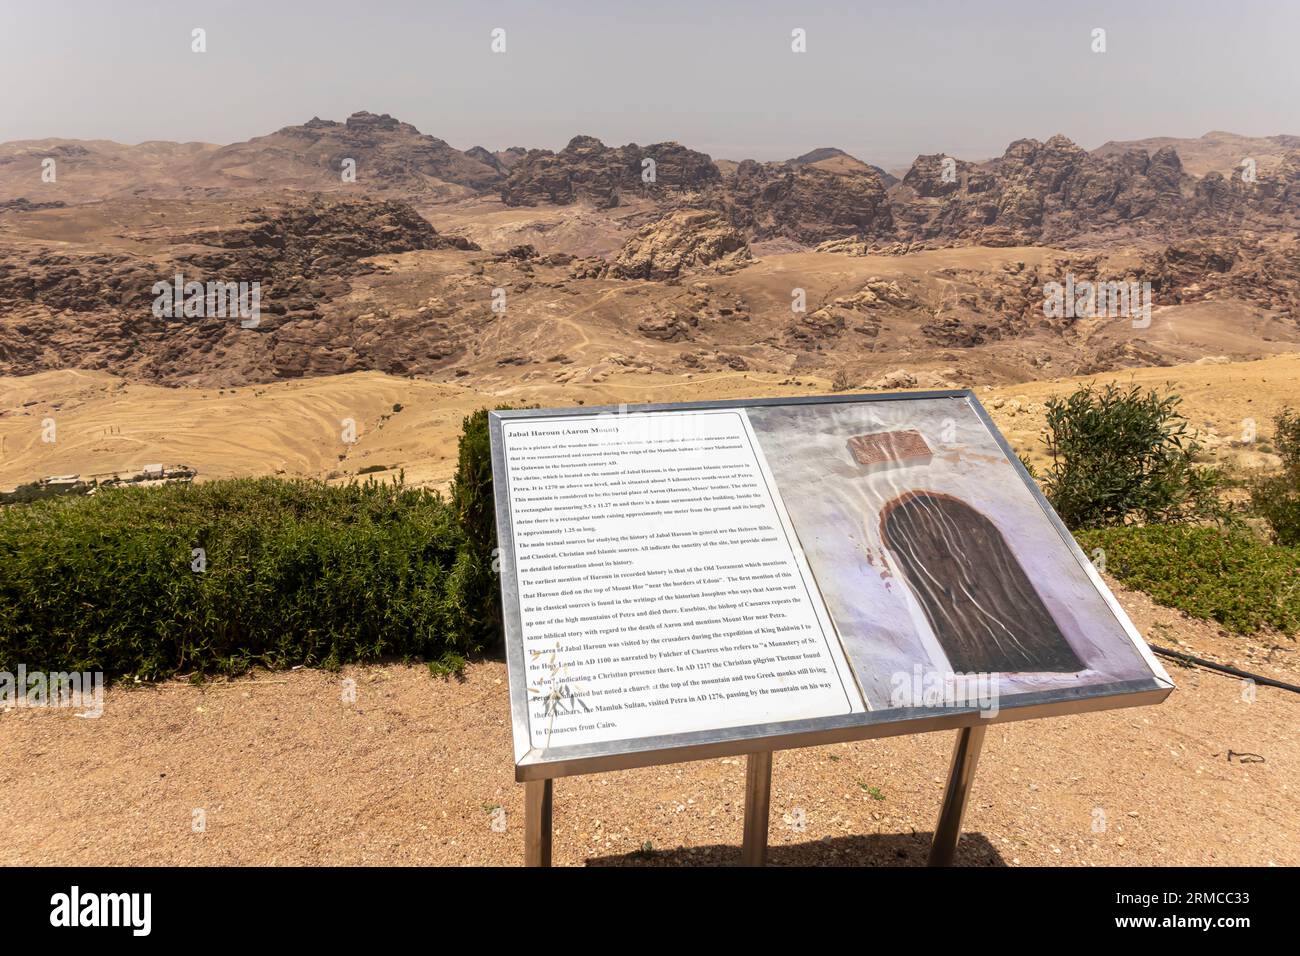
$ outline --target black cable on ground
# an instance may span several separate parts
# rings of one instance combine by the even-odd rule
[[[1272,686],[1300,694],[1300,686],[1287,683],[1268,677],[1247,672],[1230,666],[1217,663],[1185,653],[1164,648],[1153,645],[1148,645],[1153,652],[1161,655],[1195,664],[1199,666],[1231,675],[1252,680],[1258,685]]]

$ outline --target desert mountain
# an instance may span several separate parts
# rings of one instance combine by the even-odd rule
[[[0,257],[0,372],[11,373],[34,367],[102,368],[171,383],[194,380],[217,368],[225,381],[255,381],[347,370],[361,364],[405,371],[406,361],[388,361],[379,354],[396,347],[402,354],[442,357],[435,342],[443,339],[437,322],[428,323],[406,341],[391,337],[406,332],[369,315],[370,325],[342,305],[356,278],[376,270],[367,257],[420,250],[477,249],[462,239],[443,236],[406,204],[368,199],[300,197],[260,204],[220,201],[186,204],[156,203],[145,216],[122,201],[109,201],[100,213],[116,226],[127,214],[136,217],[132,230],[94,237],[85,247],[43,243],[22,255]],[[179,274],[184,282],[257,282],[261,315],[254,328],[243,327],[232,307],[215,316],[210,292],[206,314],[156,314],[157,282],[171,284]]]
[[[44,139],[15,141],[0,144],[0,202],[24,199],[30,202],[57,201],[67,203],[87,202],[117,196],[174,197],[199,194],[192,172],[205,156],[222,148],[208,143],[143,142],[137,145],[126,145],[105,140]]]
[[[590,137],[576,137],[562,152],[531,151],[514,166],[500,193],[507,206],[566,205],[582,200],[609,209],[627,197],[715,209],[753,241],[781,239],[807,245],[852,237],[868,248],[893,243],[1016,245],[1198,236],[1245,228],[1293,228],[1300,220],[1300,150],[1287,150],[1290,137],[1274,137],[1274,157],[1253,182],[1211,171],[1200,177],[1184,169],[1177,149],[1167,145],[1155,150],[1106,148],[1090,153],[1059,134],[1045,142],[1029,139],[1013,142],[1002,156],[982,163],[950,162],[940,155],[919,156],[901,181],[839,149],[825,146],[785,162],[719,163],[675,143],[611,148]],[[641,163],[649,156],[657,163],[657,183],[651,187],[640,179]]]
[[[497,170],[504,178],[526,156],[528,151],[522,147],[511,147],[502,151],[492,152],[481,146],[475,146],[465,151],[465,155]]]
[[[1217,172],[1228,178],[1241,172],[1243,159],[1254,159],[1259,170],[1272,170],[1291,152],[1300,150],[1300,136],[1284,135],[1261,137],[1248,137],[1228,132],[1212,131],[1198,138],[1158,137],[1127,141],[1111,141],[1092,151],[1095,156],[1106,156],[1136,150],[1154,153],[1165,148],[1176,149],[1185,170],[1192,175],[1200,177],[1212,172]]]
[[[617,206],[623,191],[643,196],[658,196],[670,191],[698,190],[720,178],[720,173],[710,157],[672,142],[654,144],[643,148],[635,144],[613,148],[590,136],[575,136],[561,151],[531,150],[511,167],[510,175],[501,188],[501,198],[507,206],[533,206],[543,203],[566,205],[582,199],[606,208]]]
[[[1227,179],[1214,171],[1199,179],[1185,172],[1176,149],[1166,146],[1151,154],[1139,149],[1089,154],[1061,135],[1042,143],[1029,139],[1013,142],[1001,158],[977,164],[949,160],[939,155],[920,156],[889,197],[900,237],[915,240],[968,241],[986,245],[1007,245],[1158,236],[1192,236],[1245,228],[1291,228],[1300,218],[1300,152],[1289,153],[1271,173],[1255,182]]]
[[[17,375],[68,368],[101,370],[168,385],[227,386],[366,370],[502,389],[601,381],[613,374],[758,371],[793,375],[844,372],[860,383],[888,379],[895,387],[1012,380],[1195,360],[1208,355],[1247,358],[1293,350],[1300,341],[1300,260],[1293,237],[1220,237],[1110,253],[1039,248],[909,248],[908,254],[750,253],[744,232],[719,210],[684,207],[647,220],[643,211],[615,209],[623,243],[602,255],[576,258],[561,247],[480,249],[449,226],[436,229],[410,205],[383,199],[283,194],[178,201],[121,199],[80,206],[15,205],[0,211],[0,374]],[[1066,275],[1152,283],[1156,305],[1148,325],[1138,329],[1126,318],[1049,318],[1043,311],[1043,289]],[[251,328],[229,315],[157,315],[154,285],[179,274],[187,281],[259,282],[262,318]],[[785,169],[776,185],[807,188],[801,177],[833,174]],[[465,223],[483,216],[482,199],[458,205]],[[528,223],[535,209],[490,207]],[[766,204],[783,194],[756,192]],[[791,307],[796,286],[805,305]]]
[[[1226,356],[1245,359],[1292,349],[1300,342],[1300,258],[1294,238],[1300,210],[1300,150],[1284,152],[1252,182],[1212,171],[1189,173],[1172,145],[1087,152],[1064,137],[1013,142],[1002,156],[978,164],[922,155],[898,182],[841,150],[823,147],[784,162],[721,163],[675,142],[611,147],[585,135],[559,150],[455,148],[389,116],[359,112],[344,122],[316,120],[233,145],[43,141],[0,145],[0,375],[89,368],[170,385],[227,386],[365,370],[513,391],[599,381],[618,374],[844,373],[857,382],[890,381],[894,386],[1017,380]],[[1044,288],[1066,276],[1149,284],[1155,297],[1145,326],[1114,315],[1085,319],[1044,314]],[[158,315],[153,288],[179,274],[187,281],[259,284],[262,315],[251,328],[227,314]],[[57,182],[40,181],[43,158],[56,159]],[[339,176],[345,159],[356,160],[356,183]]]
[[[332,188],[342,183],[343,162],[349,158],[355,162],[356,182],[368,191],[399,192],[408,198],[420,196],[444,197],[462,195],[491,188],[503,177],[497,164],[459,150],[388,115],[357,112],[342,123],[314,118],[302,125],[286,127],[270,135],[227,146],[205,155],[195,171],[202,181],[226,186],[254,180],[259,186],[312,189]]]
[[[871,170],[879,176],[886,187],[891,187],[899,182],[898,178],[879,167],[868,164],[840,149],[833,147],[822,147],[808,152],[788,161],[788,166],[797,167],[812,166],[832,173],[853,173]]]
[[[496,153],[478,145],[463,152],[388,115],[359,112],[342,122],[317,119],[232,145],[147,143],[131,146],[102,141],[43,140],[0,144],[0,202],[82,202],[113,198],[211,198],[275,190],[357,193],[410,201],[427,208],[475,199],[516,208],[581,206],[596,211],[649,205],[648,218],[683,206],[717,210],[749,240],[815,245],[836,240],[854,240],[863,251],[895,244],[1082,244],[1115,240],[1184,238],[1250,229],[1295,229],[1300,219],[1300,138],[1285,135],[1255,139],[1213,132],[1197,140],[1148,140],[1111,144],[1088,153],[1063,136],[1015,141],[1001,157],[973,164],[937,155],[919,156],[901,181],[835,147],[818,148],[785,162],[721,162],[674,142],[611,147],[590,136],[576,136],[560,151],[514,147]],[[42,181],[42,162],[54,159],[58,182]],[[1240,175],[1243,154],[1257,160],[1253,178]],[[355,162],[355,182],[344,181],[346,160]]]
[[[704,203],[723,212],[733,224],[758,240],[781,238],[810,244],[848,235],[871,237],[892,236],[894,231],[885,185],[873,168],[865,165],[831,171],[817,164],[763,163],[746,160],[728,177],[704,196]]]
[[[357,112],[342,123],[314,118],[302,125],[286,127],[268,135],[224,146],[201,143],[148,142],[133,146],[105,141],[47,140],[0,144],[0,201],[22,197],[35,202],[50,195],[69,203],[127,196],[168,198],[278,189],[321,191],[346,189],[430,200],[454,199],[492,188],[504,178],[505,163],[495,156],[495,163],[468,154],[387,115]],[[42,181],[42,160],[54,158],[55,183]],[[348,158],[355,162],[355,183],[344,182],[343,165]]]

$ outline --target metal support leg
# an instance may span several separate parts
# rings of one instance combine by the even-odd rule
[[[742,866],[763,866],[765,862],[769,826],[772,753],[768,751],[748,754],[747,762],[744,832],[742,855]]]
[[[552,847],[552,825],[553,781],[548,779],[525,782],[525,865],[531,867],[551,867]]]
[[[936,826],[928,862],[929,866],[948,866],[952,864],[961,831],[961,826],[985,734],[985,726],[981,724],[960,729],[954,747],[946,790]]]

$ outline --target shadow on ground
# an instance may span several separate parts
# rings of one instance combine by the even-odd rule
[[[926,865],[932,833],[884,834],[830,838],[798,844],[768,847],[767,862],[769,866],[849,866],[902,867]],[[584,863],[589,866],[717,866],[740,865],[740,850],[739,846],[715,844],[707,846],[661,850],[652,848],[627,854],[587,858]],[[1006,862],[983,834],[969,833],[962,835],[954,860],[955,866],[1007,866]]]

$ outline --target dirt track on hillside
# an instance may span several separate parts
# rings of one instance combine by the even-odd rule
[[[498,659],[472,663],[462,681],[435,679],[422,667],[391,665],[270,673],[199,687],[181,682],[109,690],[100,719],[78,719],[67,711],[0,711],[0,864],[317,864],[506,865],[522,860],[523,788],[513,781],[505,667]],[[1237,678],[1170,666],[1179,689],[1161,706],[998,726],[988,733],[957,862],[968,865],[1300,865],[1300,696],[1262,686],[1248,703]],[[922,865],[947,771],[951,732],[777,753],[774,763],[770,863],[775,864]],[[556,787],[554,852],[556,865],[737,864],[742,833],[744,757],[558,780]],[[1139,628],[1153,640],[1300,684],[1300,653],[1288,638],[1249,642],[1151,604],[1143,595],[1119,592]],[[345,678],[356,680],[356,703],[341,700]],[[194,810],[205,811],[206,830],[194,832]]]

